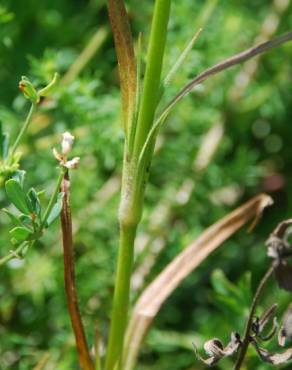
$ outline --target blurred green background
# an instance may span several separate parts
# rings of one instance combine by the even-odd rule
[[[291,43],[221,74],[195,89],[172,113],[159,138],[146,195],[144,217],[139,231],[133,281],[133,301],[158,272],[207,227],[258,192],[269,192],[276,203],[265,212],[260,223],[251,235],[242,229],[213,254],[189,276],[165,304],[156,319],[142,349],[137,370],[197,370],[205,368],[196,361],[192,347],[192,341],[201,349],[205,340],[216,336],[227,342],[233,330],[242,332],[251,298],[251,292],[269,264],[263,243],[277,223],[291,216],[292,204],[291,106],[292,47]],[[18,81],[24,73],[40,86],[46,85],[56,70],[63,76],[60,86],[52,98],[42,105],[21,147],[24,154],[21,165],[27,172],[26,186],[45,190],[44,202],[48,199],[54,187],[58,171],[51,150],[60,140],[61,133],[68,129],[77,137],[73,154],[81,157],[81,168],[72,175],[72,194],[78,286],[82,311],[90,343],[94,340],[94,322],[98,323],[103,338],[107,338],[118,237],[117,213],[123,142],[123,134],[120,121],[120,102],[116,59],[104,0],[65,0],[2,0],[0,4],[0,117],[6,131],[15,136],[28,110],[28,103],[18,91]],[[42,358],[47,358],[46,370],[79,369],[64,296],[62,256],[59,225],[57,221],[54,226],[22,261],[12,261],[0,269],[0,369],[33,369]],[[203,31],[192,52],[165,94],[164,104],[192,77],[207,67],[254,44],[290,30],[292,25],[291,0],[228,1],[224,0],[173,0],[164,73],[172,66],[182,49],[199,27],[203,27]],[[150,28],[153,0],[129,0],[128,5],[135,41],[139,32],[143,33],[144,55]],[[271,281],[263,301],[263,307],[275,302],[280,303],[280,314],[292,298]],[[8,231],[12,225],[3,212],[1,216],[0,252],[3,257],[11,248]],[[271,367],[260,362],[251,349],[248,354],[246,369],[266,370]],[[227,359],[213,369],[231,369],[233,359]],[[0,194],[1,207],[8,206],[5,194],[2,188]],[[213,145],[217,149],[209,158]]]

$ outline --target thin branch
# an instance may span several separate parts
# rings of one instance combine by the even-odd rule
[[[253,299],[248,319],[246,326],[244,337],[242,343],[241,349],[235,365],[234,370],[239,370],[241,367],[245,357],[250,341],[250,334],[253,320],[255,311],[260,297],[267,282],[271,276],[274,271],[274,266],[272,265],[268,270],[260,282]]]
[[[37,106],[35,103],[32,103],[28,114],[24,123],[12,147],[9,155],[11,156],[9,158],[12,162],[13,158],[13,154],[14,155],[23,136],[28,127],[32,120],[32,118]]]
[[[61,220],[63,241],[64,259],[64,275],[66,296],[72,327],[74,332],[79,359],[80,366],[82,370],[94,370],[94,366],[90,357],[84,329],[82,322],[78,301],[76,284],[75,281],[75,266],[73,252],[72,223],[70,204],[70,181],[68,172],[66,172],[61,187],[61,191],[64,192],[63,207],[61,214]]]
[[[9,254],[8,254],[0,259],[0,266],[4,265],[5,264],[9,261],[15,258],[17,259],[21,259],[22,257],[22,253],[25,249],[26,248],[32,245],[33,245],[33,241],[29,246],[28,242],[25,241],[19,245],[17,249],[13,250],[10,251]]]

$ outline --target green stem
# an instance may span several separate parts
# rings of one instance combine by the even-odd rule
[[[168,21],[169,17],[171,0],[155,0],[154,12],[151,29],[143,91],[139,108],[136,130],[133,139],[133,155],[129,156],[126,144],[125,148],[121,198],[119,214],[120,226],[120,244],[116,276],[113,304],[112,318],[107,351],[105,370],[113,370],[122,369],[122,358],[124,339],[128,316],[128,312],[130,287],[134,250],[134,243],[136,234],[136,230],[141,218],[142,213],[144,192],[148,174],[147,165],[142,170],[138,168],[138,161],[140,152],[153,124],[154,117],[158,102],[161,73],[165,48]],[[149,151],[148,161],[150,164],[151,154]]]
[[[60,187],[66,171],[65,170],[63,167],[61,167],[59,176],[57,182],[56,186],[52,195],[50,199],[41,224],[40,229],[41,231],[45,226],[45,224],[51,211],[53,207],[56,202],[57,197],[60,191]]]
[[[28,242],[23,242],[23,243],[19,245],[17,249],[15,251],[11,251],[8,255],[5,256],[0,259],[0,266],[4,265],[7,262],[14,258],[16,258],[17,255],[21,253],[24,248],[26,247],[27,243]]]
[[[107,352],[106,364],[105,369],[108,370],[115,370],[120,364],[126,326],[129,300],[130,284],[132,269],[134,246],[134,242],[136,234],[136,226],[126,226],[121,224],[120,229],[120,248],[119,253],[114,296],[113,302],[112,319],[109,341]]]
[[[135,155],[138,156],[151,128],[158,102],[160,84],[161,80],[161,74],[166,41],[168,20],[169,19],[171,0],[156,0],[155,5],[151,29],[149,47],[148,47],[146,71],[145,72],[144,86],[141,99],[141,105],[138,119],[134,150]]]
[[[234,367],[234,370],[240,370],[241,367],[245,357],[250,341],[250,333],[251,329],[255,311],[260,297],[267,282],[271,276],[274,270],[274,266],[272,265],[268,270],[260,282],[255,293],[251,307],[248,319],[245,330],[244,337],[242,342],[242,346],[240,348],[240,352],[237,359],[236,363]]]
[[[32,103],[29,112],[23,125],[12,147],[10,154],[10,159],[12,159],[19,144],[22,138],[30,123],[32,119],[32,117],[37,105],[36,103]]]

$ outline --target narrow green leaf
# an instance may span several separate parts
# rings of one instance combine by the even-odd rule
[[[166,89],[165,88],[170,82],[173,78],[176,73],[177,73],[189,54],[193,47],[202,30],[201,27],[194,35],[190,41],[180,55],[165,78],[162,85],[162,90]]]
[[[48,227],[57,219],[61,212],[63,204],[63,201],[64,193],[59,193],[57,200],[57,201],[53,207],[49,215],[46,223],[46,227]]]
[[[30,204],[32,211],[38,216],[40,216],[41,210],[41,206],[39,198],[37,193],[35,189],[33,188],[31,188],[27,194],[28,201]]]
[[[108,11],[114,37],[116,53],[117,55],[119,70],[120,82],[122,97],[122,105],[124,117],[124,127],[126,136],[128,139],[131,128],[130,127],[135,109],[136,83],[136,67],[133,44],[132,39],[128,17],[124,2],[123,0],[108,0]]]
[[[29,214],[30,212],[29,208],[27,203],[25,194],[19,182],[14,179],[9,179],[11,180],[6,181],[5,186],[6,192],[9,199],[15,206],[18,209],[23,213],[25,214]]]
[[[9,232],[12,237],[13,240],[14,238],[17,242],[21,242],[26,240],[33,234],[31,230],[25,227],[16,227],[9,231]]]

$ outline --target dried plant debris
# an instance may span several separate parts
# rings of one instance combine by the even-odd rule
[[[292,225],[292,219],[289,219],[279,224],[273,232],[268,239],[266,243],[268,256],[274,259],[275,276],[279,285],[279,287],[292,293],[292,265],[288,261],[292,254],[292,245],[289,241],[289,236],[291,235]]]
[[[196,355],[198,359],[206,365],[211,366],[215,364],[222,359],[229,356],[233,355],[238,349],[241,344],[240,337],[238,333],[232,333],[230,341],[225,348],[220,340],[216,338],[212,339],[208,341],[204,344],[204,348],[205,352],[209,355],[209,358],[205,359],[200,356],[195,345],[194,346]]]
[[[287,339],[290,340],[292,340],[292,304],[290,304],[284,315],[281,327],[280,328],[278,338],[278,342],[280,346],[285,346]]]
[[[284,364],[291,360],[292,358],[292,348],[287,349],[287,350],[281,353],[271,353],[269,352],[265,349],[260,347],[255,339],[251,339],[251,343],[254,347],[262,360],[265,362],[267,362],[275,365],[279,365]]]
[[[274,316],[278,306],[277,304],[274,304],[261,315],[261,317],[255,317],[253,321],[251,329],[255,336],[261,340],[266,341],[270,340],[275,334],[278,327],[277,318],[275,317]],[[266,326],[270,323],[271,319],[272,321],[272,327],[268,333],[264,334]]]
[[[275,316],[278,305],[274,304],[259,317],[254,317],[248,341],[255,349],[262,361],[277,365],[284,364],[291,360],[292,360],[292,348],[287,349],[281,353],[270,352],[260,346],[259,342],[271,340],[276,334],[278,327],[277,320]],[[204,349],[209,357],[205,359],[199,354],[197,349],[194,344],[196,357],[207,366],[211,366],[216,364],[222,359],[226,357],[231,356],[239,350],[243,342],[239,334],[234,331],[231,335],[231,339],[226,348],[218,338],[211,339],[204,344]],[[292,339],[292,305],[291,303],[284,315],[278,336],[278,341],[281,346],[285,345],[287,339]],[[272,327],[266,335],[265,332],[268,325]]]

